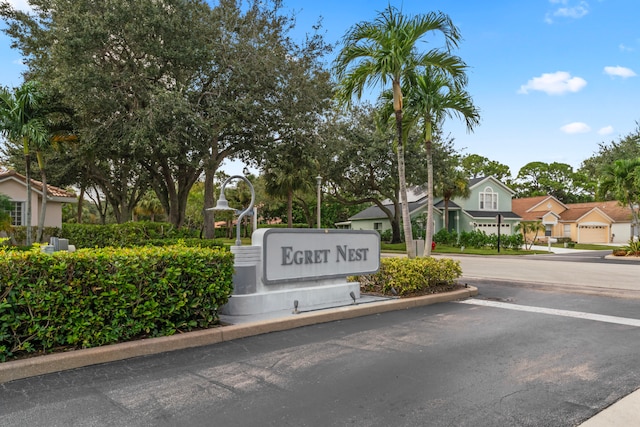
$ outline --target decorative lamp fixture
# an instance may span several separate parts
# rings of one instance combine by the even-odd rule
[[[229,210],[234,211],[234,213],[238,215],[237,221],[236,240],[236,246],[241,246],[241,240],[240,236],[241,230],[241,219],[252,211],[255,200],[255,191],[250,181],[245,176],[239,175],[235,175],[226,179],[222,184],[220,190],[220,195],[215,207],[206,209],[208,210],[217,211],[222,211]],[[243,180],[249,187],[251,195],[251,200],[249,205],[246,209],[241,211],[230,207],[229,206],[224,192],[229,182],[236,179]]]

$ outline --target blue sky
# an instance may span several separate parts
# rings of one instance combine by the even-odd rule
[[[521,167],[532,161],[568,163],[575,168],[597,151],[599,143],[617,140],[635,130],[640,117],[640,29],[637,23],[640,16],[640,0],[494,0],[479,2],[464,0],[406,0],[402,1],[374,0],[285,0],[284,8],[297,14],[297,25],[293,37],[302,37],[318,19],[322,18],[323,32],[328,43],[337,43],[351,26],[360,21],[370,21],[390,3],[410,15],[432,11],[441,11],[449,15],[460,30],[464,39],[456,53],[469,65],[469,91],[481,112],[481,123],[472,134],[467,133],[463,125],[452,118],[445,126],[445,131],[455,138],[456,147],[466,153],[479,154],[508,165],[514,177]],[[9,48],[10,40],[0,35],[0,84],[9,87],[21,84],[20,72],[24,70],[19,53]],[[438,38],[430,38],[424,49],[440,46]],[[26,4],[25,0],[9,0],[15,5]]]

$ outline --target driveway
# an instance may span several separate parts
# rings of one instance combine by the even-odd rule
[[[0,384],[0,418],[3,426],[117,426],[347,426],[576,426],[640,387],[640,353],[638,300],[577,292],[580,284],[597,285],[586,263],[490,258],[461,257],[466,279],[484,281],[476,298],[359,317],[244,338],[208,346],[136,358]],[[637,292],[626,280],[640,265],[628,265],[616,279],[614,270],[609,270],[605,285],[618,282],[617,291]],[[507,277],[520,270],[520,278],[539,277],[537,283],[510,282]],[[489,270],[497,279],[466,277]],[[558,277],[574,278],[558,288]],[[573,269],[573,272],[551,274],[553,270]]]

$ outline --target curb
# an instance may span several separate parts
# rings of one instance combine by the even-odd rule
[[[209,345],[267,333],[281,331],[305,326],[406,309],[469,298],[478,294],[477,287],[469,286],[468,288],[439,294],[410,298],[368,303],[364,305],[353,305],[304,313],[295,316],[256,322],[225,326],[164,337],[152,338],[86,349],[77,350],[0,363],[0,384],[11,381],[46,374],[137,357],[184,349]]]

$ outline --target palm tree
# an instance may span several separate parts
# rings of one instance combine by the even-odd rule
[[[613,196],[621,204],[627,204],[631,210],[633,218],[633,236],[639,236],[639,224],[640,196],[640,157],[633,159],[623,159],[617,160],[610,164],[606,165],[602,172],[602,177],[598,186],[598,198],[604,198],[608,195]]]
[[[439,182],[436,183],[430,191],[439,193],[443,197],[444,207],[444,228],[449,231],[449,203],[453,198],[460,197],[465,199],[469,197],[470,193],[468,177],[463,170],[452,168],[449,170],[444,172],[440,177]],[[431,245],[431,240],[427,240]]]
[[[315,175],[310,172],[313,169],[311,164],[307,158],[296,150],[292,150],[285,156],[270,161],[266,165],[264,176],[265,182],[265,192],[271,196],[284,198],[287,202],[287,228],[293,228],[293,207],[294,193],[297,191],[311,191],[314,187],[313,183],[309,179]],[[292,154],[298,152],[297,156]]]
[[[69,119],[70,112],[61,105],[54,97],[49,98],[43,98],[44,104],[39,105],[37,113],[44,121],[48,135],[46,139],[34,141],[33,151],[35,151],[37,163],[40,172],[42,187],[42,202],[39,217],[36,238],[36,242],[41,242],[43,236],[47,205],[48,193],[45,154],[52,150],[58,150],[62,144],[69,143],[77,143],[78,137],[72,131],[72,125]],[[82,205],[80,199],[78,204]]]
[[[136,207],[134,209],[134,213],[136,216],[139,215],[149,216],[151,222],[155,222],[155,216],[165,213],[164,207],[155,194],[151,192],[147,192],[140,200]]]
[[[417,76],[414,85],[408,88],[406,108],[411,125],[418,123],[422,125],[422,134],[424,139],[427,159],[427,216],[428,220],[425,235],[425,255],[430,257],[433,232],[433,199],[434,185],[433,162],[433,131],[447,118],[455,117],[464,119],[467,131],[471,132],[480,119],[479,111],[474,105],[471,97],[464,87],[466,81],[462,78],[454,79],[440,69],[433,67],[427,67],[423,73]],[[448,201],[453,197],[457,196],[468,197],[467,179],[454,172],[448,181],[449,185],[442,185],[442,194],[445,199],[445,228],[448,229]]]
[[[525,249],[530,250],[537,239],[539,233],[546,231],[546,226],[542,223],[539,219],[538,221],[531,221],[521,222],[515,226],[515,232],[521,232],[523,236],[523,240],[525,244]],[[527,235],[533,235],[533,237],[529,240],[529,244],[527,245]]]
[[[404,160],[403,121],[403,84],[412,84],[420,68],[434,66],[443,69],[456,78],[464,73],[464,63],[457,57],[445,51],[433,49],[425,53],[418,52],[417,43],[431,32],[439,32],[444,36],[447,49],[457,46],[460,39],[460,33],[446,14],[432,12],[414,17],[406,17],[394,7],[390,5],[372,22],[362,22],[357,24],[346,33],[343,40],[343,47],[335,60],[335,71],[339,81],[336,97],[343,105],[349,106],[354,96],[360,99],[365,87],[392,84],[393,104],[397,134],[397,155],[399,182],[403,221],[408,257],[415,257],[407,197]]]
[[[40,106],[43,99],[38,83],[34,81],[27,81],[11,93],[7,88],[0,88],[0,133],[10,141],[22,145],[25,158],[27,197],[25,210],[26,216],[26,244],[30,246],[32,242],[31,223],[31,146],[35,145],[40,146],[45,144],[49,136]]]

